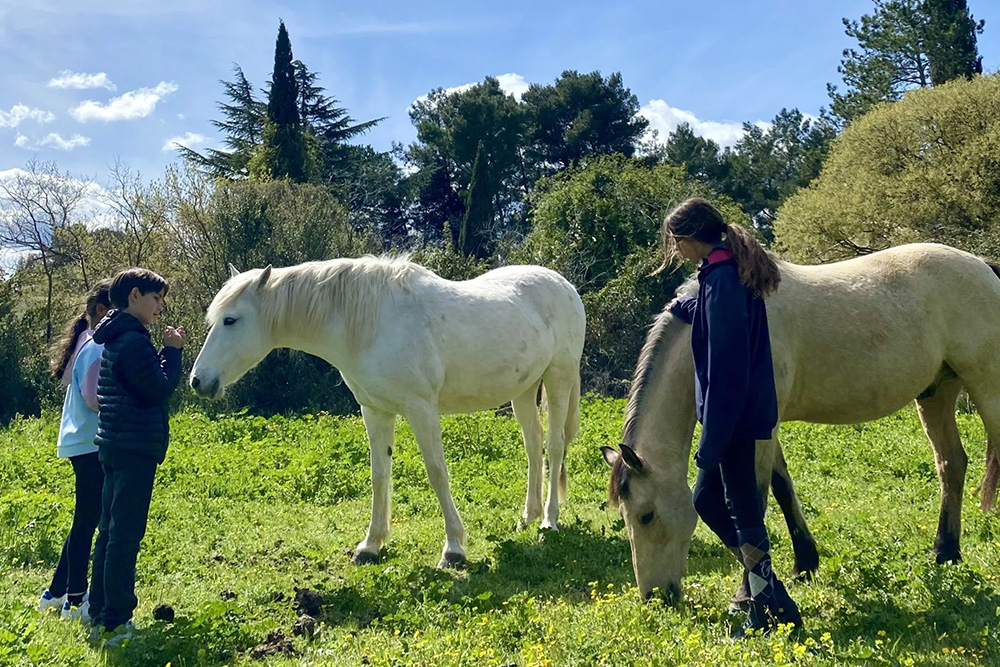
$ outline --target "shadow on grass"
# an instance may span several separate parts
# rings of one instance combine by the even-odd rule
[[[928,563],[926,570],[916,576],[920,581],[907,584],[911,586],[923,584],[929,598],[920,610],[902,608],[896,601],[888,587],[875,582],[843,591],[846,604],[832,618],[830,632],[835,644],[845,645],[860,637],[877,638],[880,630],[899,649],[940,654],[945,647],[952,651],[960,647],[981,652],[981,664],[1000,664],[1000,646],[997,619],[1000,608],[1000,594],[992,583],[966,565],[937,565]]]
[[[170,664],[179,665],[230,664],[235,657],[251,650],[260,641],[247,626],[246,613],[234,604],[218,602],[205,605],[191,616],[178,618],[174,623],[157,622],[140,628],[135,635],[120,646],[112,648],[95,645],[95,649],[102,652],[108,665],[127,667],[150,667]]]

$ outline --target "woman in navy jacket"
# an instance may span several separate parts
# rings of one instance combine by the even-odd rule
[[[777,423],[777,407],[766,309],[763,297],[777,288],[781,277],[776,263],[745,228],[727,224],[719,211],[703,199],[686,200],[666,218],[664,228],[668,262],[678,255],[698,263],[699,297],[680,298],[668,305],[672,313],[692,325],[692,347],[696,371],[695,385],[697,416],[703,427],[695,459],[699,471],[693,499],[699,516],[742,561],[747,570],[751,596],[748,618],[735,634],[742,637],[749,631],[769,631],[774,621],[801,625],[799,610],[773,572],[755,472],[756,440],[769,440]]]

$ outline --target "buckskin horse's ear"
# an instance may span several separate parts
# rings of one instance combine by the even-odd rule
[[[235,277],[240,273],[238,269],[231,263],[230,264],[229,262],[228,267],[230,271],[230,278]]]
[[[268,265],[263,271],[258,278],[255,285],[256,289],[259,290],[264,287],[267,283],[271,274],[272,266]]]
[[[642,472],[643,468],[643,464],[641,460],[634,450],[627,445],[623,444],[621,446],[621,456],[626,466],[636,473]]]
[[[605,461],[609,467],[613,468],[615,464],[620,458],[620,453],[611,447],[605,446],[600,447],[600,448]]]

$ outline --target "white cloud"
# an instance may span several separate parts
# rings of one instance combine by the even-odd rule
[[[56,116],[50,112],[35,108],[30,108],[22,104],[17,104],[8,112],[0,110],[0,127],[17,127],[22,122],[26,120],[31,120],[41,123],[48,123],[54,121]]]
[[[0,246],[0,273],[10,276],[20,265],[20,264],[32,254],[30,250],[19,248],[13,248]]]
[[[522,75],[514,73],[507,73],[496,76],[502,90],[506,93],[512,95],[518,100],[528,89],[530,85]],[[471,82],[457,86],[445,88],[444,91],[446,95],[467,91],[482,82]],[[428,99],[428,95],[422,95],[415,100],[413,104],[424,101]]]
[[[525,80],[523,76],[515,73],[505,73],[497,77],[501,88],[507,93],[512,95],[519,101],[521,97],[528,89],[530,84]]]
[[[166,141],[162,148],[163,151],[175,150],[179,147],[185,147],[189,148],[204,143],[206,139],[204,135],[187,131],[184,135],[172,137]]]
[[[742,123],[709,121],[700,120],[691,112],[670,106],[663,99],[657,99],[649,102],[640,109],[639,114],[649,120],[649,129],[659,131],[660,140],[664,141],[677,127],[683,123],[689,124],[695,134],[716,142],[722,148],[734,146],[742,137],[744,132]],[[765,129],[769,128],[770,124],[762,121],[758,121],[753,124]]]
[[[110,193],[96,183],[65,175],[33,174],[21,168],[12,168],[0,171],[0,181],[18,179],[39,179],[45,181],[57,180],[82,188],[82,196],[78,201],[75,208],[75,218],[83,222],[91,229],[114,226],[118,221],[107,202]],[[0,246],[0,269],[8,274],[12,273],[22,261],[33,255],[33,251],[20,247]],[[4,213],[0,208],[0,216]]]
[[[107,200],[113,195],[98,183],[92,181],[79,179],[69,175],[34,174],[21,168],[13,168],[6,170],[0,171],[0,181],[17,179],[37,179],[42,182],[64,182],[76,187],[82,188],[82,197],[77,201],[75,209],[76,217],[81,220],[91,229],[113,226],[116,220]]]
[[[178,86],[171,82],[161,82],[154,88],[142,88],[113,98],[105,105],[92,100],[88,100],[70,110],[70,114],[80,122],[95,120],[107,122],[126,120],[132,120],[146,117],[153,113],[158,102],[166,96],[178,90]]]
[[[117,86],[109,79],[106,73],[102,72],[94,74],[79,73],[75,73],[69,70],[63,70],[58,76],[51,79],[48,83],[48,87],[58,88],[77,89],[105,88],[111,91],[115,91]]]
[[[85,137],[79,134],[75,134],[69,138],[63,138],[59,133],[50,133],[36,143],[32,143],[30,139],[23,135],[19,134],[14,142],[16,147],[28,150],[32,150],[49,147],[65,151],[69,151],[75,148],[89,145],[91,141],[89,137]]]

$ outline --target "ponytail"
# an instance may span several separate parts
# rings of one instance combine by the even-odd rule
[[[781,280],[780,271],[774,259],[761,245],[748,230],[737,224],[728,224],[726,232],[726,241],[729,248],[737,265],[741,282],[759,296],[765,296],[776,290]]]
[[[87,330],[89,320],[85,311],[76,318],[69,321],[63,333],[55,343],[53,348],[54,352],[50,364],[50,369],[56,379],[61,380],[76,347],[80,335]]]
[[[110,290],[111,280],[102,280],[93,286],[87,296],[84,311],[77,317],[68,322],[63,333],[53,345],[50,366],[50,370],[57,380],[61,380],[76,348],[80,336],[92,324],[96,324],[95,320],[98,312],[98,306],[103,306],[107,309],[111,308]]]
[[[777,288],[781,278],[777,262],[747,229],[737,224],[727,224],[721,213],[707,200],[700,198],[689,198],[667,215],[661,230],[661,243],[664,254],[663,262],[653,275],[660,272],[676,259],[677,253],[672,237],[688,237],[713,246],[724,241],[736,262],[741,283],[759,296],[766,296]]]

